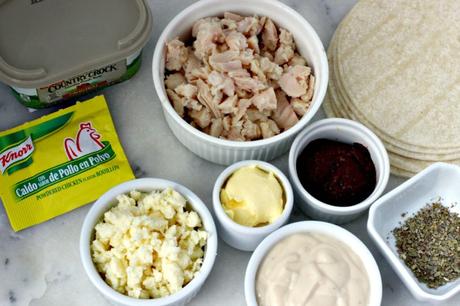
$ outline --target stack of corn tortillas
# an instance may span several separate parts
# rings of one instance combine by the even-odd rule
[[[460,0],[385,0],[361,0],[352,10],[339,26],[329,46],[330,84],[324,107],[328,117],[343,117],[358,121],[370,128],[380,137],[389,152],[393,174],[409,177],[436,161],[443,161],[460,165]]]

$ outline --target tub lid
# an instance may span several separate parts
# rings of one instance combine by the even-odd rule
[[[12,86],[23,88],[37,88],[84,73],[90,70],[108,65],[126,58],[141,50],[150,37],[152,26],[152,17],[149,7],[144,0],[0,0],[0,81]]]

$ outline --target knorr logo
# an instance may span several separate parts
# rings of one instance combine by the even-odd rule
[[[15,146],[7,149],[0,154],[0,171],[4,174],[10,167],[19,163],[29,158],[34,151],[34,147],[33,142],[31,137],[29,136],[26,140]]]

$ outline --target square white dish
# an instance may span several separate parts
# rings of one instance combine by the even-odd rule
[[[452,211],[460,213],[460,204],[451,208],[452,204],[460,202],[460,167],[444,163],[435,163],[385,195],[375,202],[370,208],[367,226],[369,234],[394,270],[414,297],[420,301],[437,302],[445,301],[460,291],[460,278],[436,289],[433,289],[418,281],[412,272],[399,257],[396,247],[392,230],[401,225],[407,219],[423,207],[441,198],[442,204],[449,207]]]

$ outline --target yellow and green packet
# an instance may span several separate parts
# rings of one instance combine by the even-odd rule
[[[90,100],[85,101],[9,130],[0,133],[0,195],[12,227],[16,231],[38,224],[79,207],[95,200],[112,187],[120,183],[135,178],[121,146],[105,100],[103,96],[98,96]]]

